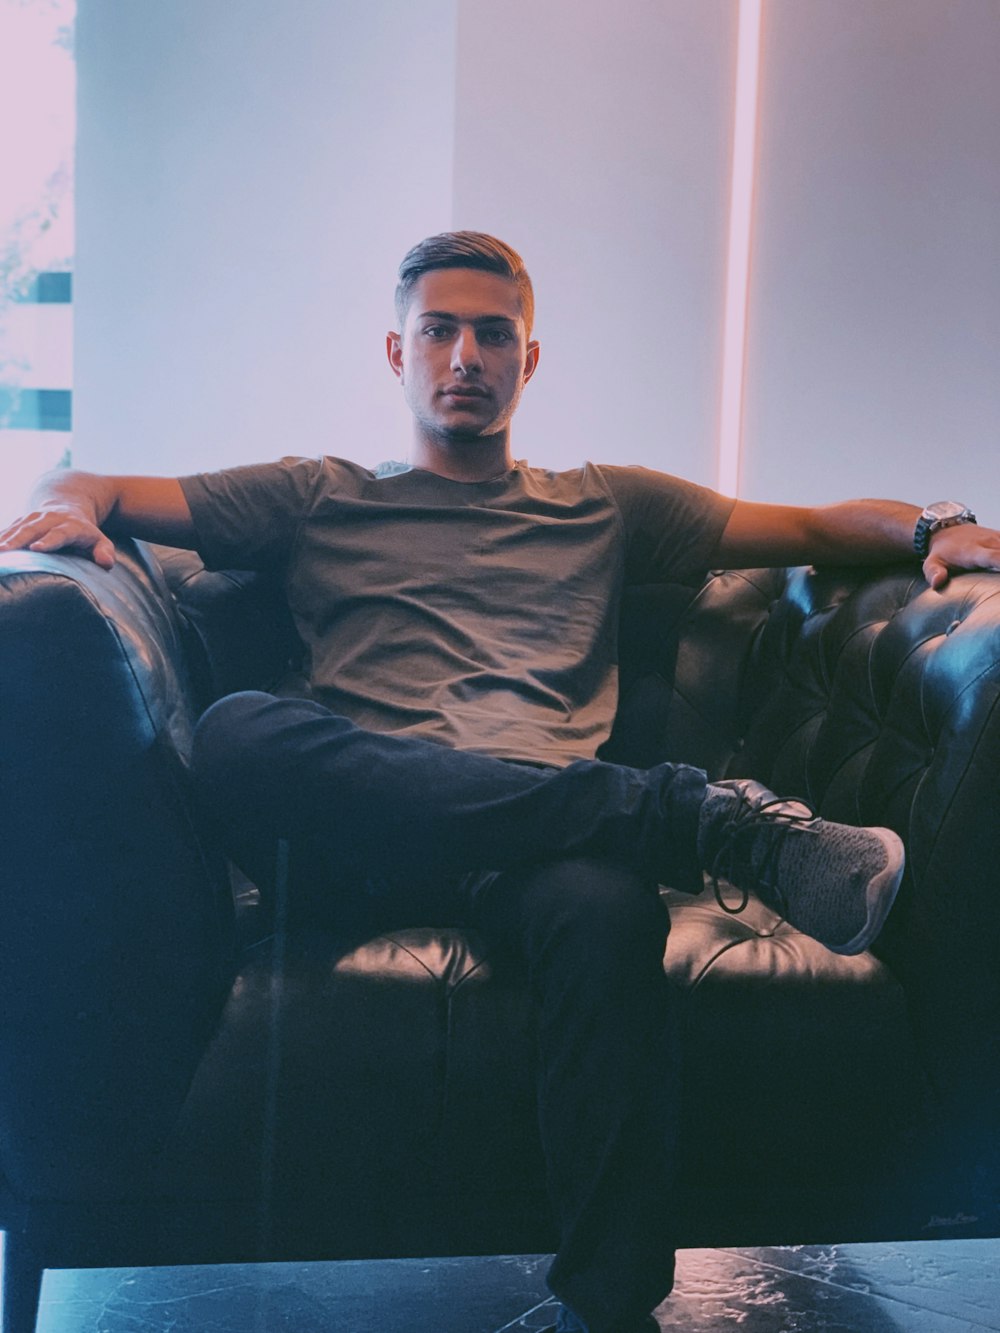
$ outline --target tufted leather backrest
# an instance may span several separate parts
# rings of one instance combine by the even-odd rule
[[[193,688],[200,712],[216,698],[245,688],[271,689],[299,665],[302,651],[279,579],[241,570],[208,572],[195,552],[153,545],[152,550],[176,601]]]
[[[684,585],[648,585],[627,589],[623,602],[619,638],[620,668],[620,703],[613,734],[601,757],[645,767],[666,760],[682,761],[706,769],[711,776],[722,776],[742,743],[749,703],[745,681],[756,643],[787,581],[784,569],[718,572],[697,589]]]
[[[907,846],[907,872],[899,900],[875,949],[901,978],[933,1079],[949,1106],[957,1136],[993,1142],[1000,1095],[1000,574],[972,572],[955,577],[940,591],[930,590],[912,565],[898,568],[727,572],[713,577],[676,612],[657,667],[643,666],[623,692],[622,709],[629,734],[643,735],[643,718],[627,718],[637,699],[653,708],[658,747],[719,774],[754,776],[782,794],[804,795],[829,819],[894,827]],[[644,589],[625,612],[641,621],[650,602]],[[625,621],[622,645],[637,631]]]

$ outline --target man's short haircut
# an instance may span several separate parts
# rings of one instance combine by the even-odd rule
[[[395,293],[396,312],[402,330],[414,286],[424,273],[438,269],[461,268],[474,269],[497,274],[513,281],[517,286],[522,314],[529,336],[533,325],[534,299],[532,284],[521,256],[511,247],[489,234],[469,231],[439,233],[421,241],[406,254],[399,267],[399,279]]]

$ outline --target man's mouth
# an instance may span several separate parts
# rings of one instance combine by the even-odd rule
[[[487,391],[477,386],[463,385],[452,385],[441,390],[441,396],[455,398],[484,399],[489,396]]]

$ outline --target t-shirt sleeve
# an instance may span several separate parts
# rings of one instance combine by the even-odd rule
[[[284,565],[311,501],[322,464],[320,459],[285,458],[275,463],[239,467],[179,478],[194,522],[196,549],[209,569],[234,568],[261,569]]]
[[[612,493],[624,523],[626,539],[626,581],[631,584],[672,582],[698,583],[705,577],[736,501],[707,488],[673,476],[642,467],[601,466],[599,470]]]

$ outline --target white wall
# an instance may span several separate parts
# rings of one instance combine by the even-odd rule
[[[408,421],[384,356],[396,264],[415,238],[450,226],[454,118],[455,0],[379,0],[378,5],[200,0],[80,0],[78,23],[79,112],[74,457],[79,465],[107,471],[183,472],[294,453],[340,452],[369,463],[395,451]]]
[[[715,476],[737,0],[426,0],[381,0],[369,5],[319,3],[81,0],[75,447],[83,467],[174,472],[296,452],[341,452],[367,462],[404,453],[408,420],[382,354],[396,263],[420,236],[455,225],[496,231],[524,251],[537,286],[543,358],[515,425],[515,452],[538,462],[567,466],[586,456],[644,462],[710,482]],[[994,459],[1000,414],[1000,5],[993,0],[765,0],[760,149],[749,324],[744,493],[753,498],[815,501],[860,493],[902,494],[919,501],[957,495],[1000,521],[1000,484]]]
[[[730,0],[577,0],[573,3],[505,0],[502,24],[489,0],[460,0],[456,121],[455,217],[458,225],[497,231],[521,250],[535,279],[542,355],[539,370],[522,399],[514,450],[546,465],[573,466],[587,457],[650,465],[707,483],[714,482],[737,9]]]
[[[892,495],[922,503],[947,496],[967,500],[983,517],[1000,526],[1000,8],[995,0],[868,0],[769,0],[765,8],[759,162],[750,310],[744,492],[750,498],[809,502],[859,495]]]

